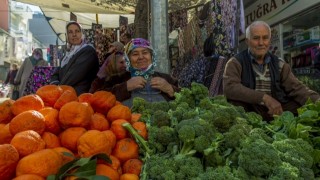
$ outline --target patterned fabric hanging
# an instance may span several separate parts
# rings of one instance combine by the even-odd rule
[[[120,16],[119,17],[119,23],[120,37],[121,37],[127,32],[128,22],[128,17]]]
[[[234,33],[236,33],[235,28],[236,30],[236,18],[238,17],[236,11],[237,13],[237,0],[230,0],[228,1],[221,1],[221,6],[222,12],[221,10],[222,16],[222,20],[224,24],[225,34],[225,35],[227,42],[226,46],[230,48],[230,49],[234,49],[235,45],[236,45],[235,38],[234,38],[236,34]],[[234,13],[229,13],[231,12],[236,12]]]
[[[222,85],[223,73],[225,65],[227,61],[224,57],[220,56],[218,60],[218,62],[216,68],[215,68],[213,76],[209,87],[209,96],[214,96],[223,94],[222,93]]]
[[[95,40],[94,36],[95,34],[93,29],[83,29],[83,35],[84,33],[86,43],[92,44],[93,46],[94,42],[94,38]]]
[[[185,50],[184,41],[183,42],[184,38],[184,33],[182,32],[180,32],[178,36],[178,44],[179,52],[179,56],[183,56],[185,54]]]
[[[56,67],[48,66],[35,66],[31,73],[27,82],[26,87],[22,96],[28,95],[31,94],[35,94],[38,89],[39,88],[50,83],[50,79]]]
[[[188,22],[188,17],[187,10],[178,10],[180,11],[176,11],[169,13],[168,17],[169,23],[169,32],[171,32],[176,29],[178,28],[182,28],[186,26],[187,26]]]
[[[195,60],[190,64],[187,65],[181,72],[178,77],[179,81],[179,85],[182,87],[190,87],[192,82],[196,82],[204,84],[205,86],[209,88],[211,84],[211,81],[214,75],[217,65],[219,56],[215,55],[208,57],[200,56],[199,58]]]
[[[222,77],[224,68],[226,61],[233,54],[234,43],[233,41],[235,36],[234,31],[236,23],[237,14],[235,13],[237,9],[236,4],[236,0],[212,0],[206,8],[209,9],[209,18],[204,18],[205,22],[200,22],[200,19],[192,19],[184,29],[178,34],[179,52],[184,52],[184,54],[179,54],[180,56],[174,72],[175,77],[178,77],[180,86],[185,87],[189,87],[193,81],[202,83],[209,88],[211,97],[222,93]],[[205,58],[203,55],[203,48],[204,40],[207,39],[209,34],[212,34],[212,52],[213,56]],[[199,24],[204,24],[204,26],[199,26]],[[188,57],[188,53],[193,55]],[[196,50],[199,54],[195,53]]]

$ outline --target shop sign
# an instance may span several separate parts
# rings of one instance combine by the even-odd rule
[[[257,20],[261,20],[265,21],[271,25],[279,22],[280,21],[285,19],[311,7],[317,5],[315,4],[320,4],[320,0],[262,0],[264,1],[260,0],[252,4],[252,5],[245,9],[245,17],[246,25],[248,25]]]

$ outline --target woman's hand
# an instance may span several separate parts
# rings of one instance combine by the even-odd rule
[[[265,106],[267,107],[269,111],[268,110],[268,114],[273,115],[281,115],[283,111],[280,101],[279,103],[277,100],[270,96],[266,94],[263,97],[263,101]]]
[[[151,87],[157,89],[158,89],[163,92],[167,94],[171,97],[173,97],[174,93],[174,90],[172,86],[164,79],[160,77],[153,77],[150,82]]]
[[[130,78],[127,82],[127,89],[128,91],[132,91],[136,89],[144,88],[145,84],[146,86],[147,81],[141,76],[137,76]]]

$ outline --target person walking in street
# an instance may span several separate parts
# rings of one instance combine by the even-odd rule
[[[19,97],[22,97],[24,92],[26,88],[27,82],[31,73],[35,66],[47,66],[50,64],[45,60],[43,58],[43,54],[42,49],[38,48],[36,48],[35,50],[34,48],[32,55],[26,58],[23,62],[21,66],[18,71],[16,76],[14,82],[15,85],[19,85]]]

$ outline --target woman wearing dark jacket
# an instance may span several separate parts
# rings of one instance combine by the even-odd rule
[[[125,47],[125,55],[127,67],[127,72],[118,76],[113,76],[94,88],[92,88],[92,92],[99,90],[104,90],[109,91],[115,94],[117,100],[128,106],[132,106],[132,100],[136,97],[140,97],[145,99],[150,102],[161,101],[168,101],[174,99],[174,93],[180,90],[178,86],[178,81],[167,74],[159,72],[154,72],[154,66],[156,65],[156,61],[154,52],[150,44],[147,40],[141,38],[137,38],[131,40]]]
[[[83,37],[81,25],[76,22],[72,21],[66,25],[67,33],[67,41],[69,45],[68,51],[62,60],[60,66],[51,77],[51,84],[64,85],[68,85],[74,87],[78,95],[84,93],[89,92],[90,86],[96,75],[98,71],[99,67],[99,61],[95,50],[93,46],[86,44]]]

